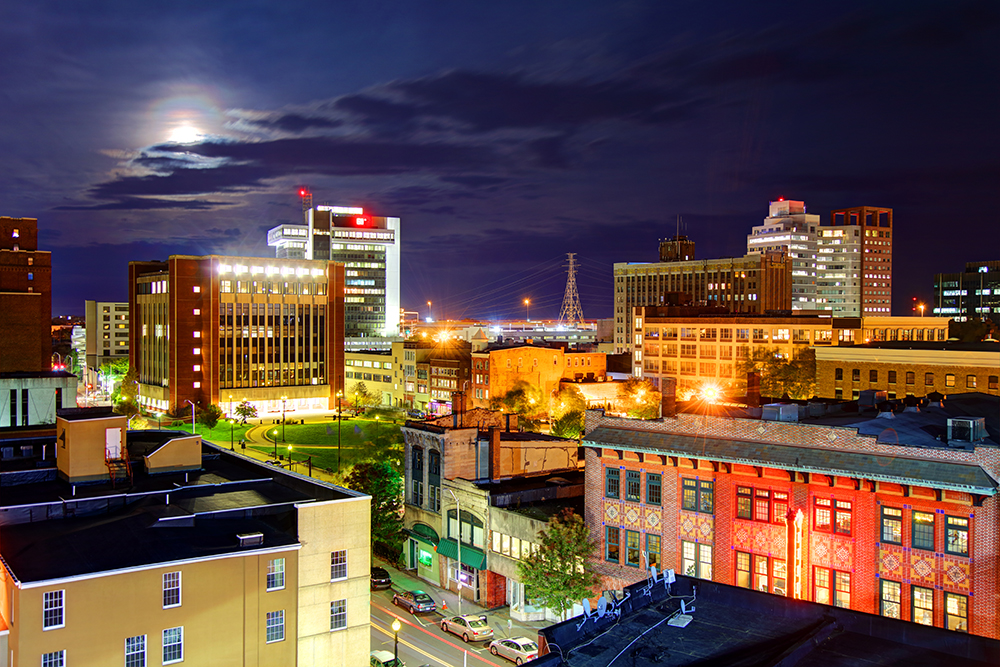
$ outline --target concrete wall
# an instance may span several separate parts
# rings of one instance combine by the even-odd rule
[[[109,474],[105,462],[106,429],[120,429],[121,445],[124,450],[127,425],[127,417],[120,415],[114,415],[108,417],[75,421],[66,420],[61,418],[57,419],[57,468],[61,477],[70,481],[89,481],[107,478]]]
[[[201,442],[201,436],[194,436],[175,438],[167,442],[144,458],[147,470],[150,474],[181,470],[199,469],[202,465]]]

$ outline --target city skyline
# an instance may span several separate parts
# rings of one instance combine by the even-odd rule
[[[911,297],[930,301],[935,273],[959,271],[967,261],[990,260],[970,248],[994,248],[998,239],[990,194],[1000,176],[998,135],[991,125],[1000,110],[1000,61],[993,46],[1000,31],[1000,13],[990,2],[845,4],[834,7],[673,5],[594,2],[539,6],[526,2],[495,6],[416,4],[400,7],[317,3],[275,8],[218,3],[210,8],[148,8],[125,3],[7,6],[0,10],[0,34],[9,46],[0,75],[3,159],[0,163],[0,215],[39,219],[39,247],[53,251],[53,314],[82,314],[84,300],[121,301],[128,290],[128,261],[165,260],[170,254],[273,256],[264,239],[267,228],[302,219],[297,186],[309,186],[319,203],[362,207],[372,215],[402,218],[402,307],[448,317],[511,318],[525,315],[522,300],[530,297],[532,319],[556,319],[565,283],[565,252],[577,252],[581,302],[587,319],[612,316],[612,263],[656,261],[658,239],[673,235],[679,215],[700,259],[744,255],[746,234],[767,215],[767,203],[780,197],[801,200],[825,222],[834,208],[883,205],[895,211],[893,315],[909,315]]]

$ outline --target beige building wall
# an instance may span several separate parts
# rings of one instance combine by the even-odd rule
[[[58,418],[56,423],[57,437],[57,468],[60,476],[71,481],[89,481],[108,478],[109,474],[105,462],[107,430],[112,429],[119,429],[121,446],[124,450],[128,419],[122,415],[113,415],[108,417],[75,421]]]
[[[147,470],[151,473],[159,473],[179,470],[194,469],[200,468],[202,463],[202,445],[200,436],[192,436],[175,438],[165,443],[157,449],[144,457]]]
[[[365,497],[308,503],[297,506],[299,537],[303,546],[299,553],[298,594],[298,665],[305,667],[332,665],[347,667],[366,667],[369,661],[370,635],[371,498]],[[331,554],[337,551],[347,551],[347,579],[331,581]],[[343,629],[331,630],[331,602],[346,600],[347,627]]]
[[[297,550],[297,546],[284,549],[117,573],[59,580],[14,589],[12,632],[9,644],[15,658],[10,667],[38,667],[43,654],[66,649],[66,663],[75,667],[106,667],[124,664],[125,638],[146,634],[147,665],[162,664],[162,630],[183,626],[184,665],[211,667],[285,667],[296,664],[297,581]],[[42,630],[43,593],[64,590],[64,628]],[[163,574],[180,571],[181,575],[181,606],[163,609]],[[285,610],[285,640],[267,644],[265,640],[265,613],[279,610]],[[266,579],[269,560],[285,558],[285,588],[267,592]]]

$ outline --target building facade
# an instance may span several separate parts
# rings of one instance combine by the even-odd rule
[[[876,343],[852,347],[816,348],[816,393],[820,398],[857,399],[862,391],[871,390],[885,392],[888,400],[912,396],[923,396],[936,392],[945,396],[968,393],[1000,394],[997,383],[1000,376],[1000,343],[978,343],[901,341],[893,343]]]
[[[165,262],[131,262],[129,266],[129,309],[132,317],[129,346],[129,363],[139,374],[139,403],[153,410],[183,409],[188,402],[203,406],[247,399],[262,414],[297,408],[331,409],[338,391],[344,390],[343,321],[343,265],[323,260],[275,260],[211,255],[202,257],[172,256]]]
[[[277,258],[296,258],[342,262],[345,266],[345,336],[348,340],[348,347],[366,347],[365,343],[356,339],[372,339],[370,347],[387,349],[391,341],[382,339],[398,335],[400,311],[399,289],[400,269],[400,218],[367,215],[362,208],[319,205],[305,210],[305,225],[282,224],[268,231],[268,245],[275,247]]]
[[[51,368],[51,252],[38,249],[37,219],[0,216],[0,341],[0,372],[48,372]]]
[[[651,263],[615,263],[614,268],[615,312],[615,352],[620,353],[630,350],[629,322],[634,307],[641,306],[661,306],[671,304],[670,299],[679,293],[686,295],[685,301],[699,305],[723,307],[729,312],[762,314],[769,310],[791,310],[792,260],[784,253],[767,252],[758,254],[749,254],[741,258]]]
[[[780,199],[769,203],[769,215],[764,219],[763,224],[752,228],[751,234],[747,236],[747,254],[757,254],[767,252],[786,252],[792,261],[792,310],[812,310],[817,307],[816,288],[817,229],[820,225],[820,215],[807,214],[804,202]]]
[[[99,302],[92,300],[85,300],[85,356],[81,358],[81,369],[85,374],[83,380],[93,386],[97,385],[99,371],[104,364],[121,360],[128,361],[129,347],[129,307],[127,302]]]
[[[894,431],[882,420],[834,419],[805,424],[682,414],[656,422],[609,418],[596,411],[588,412],[586,434],[586,520],[601,549],[593,564],[604,579],[604,589],[617,589],[646,578],[649,566],[740,587],[993,638],[1000,638],[1000,610],[996,564],[998,525],[997,477],[1000,473],[1000,451],[994,438],[944,446],[919,428],[932,423],[942,428],[955,417],[936,408],[919,413],[899,413]],[[986,419],[995,420],[998,403],[992,399]],[[955,405],[953,409],[967,411],[971,406]]]
[[[833,316],[850,317],[891,314],[893,238],[893,209],[874,207],[857,207],[831,211],[830,222],[818,229],[817,246],[817,299],[819,308],[832,311]]]
[[[967,262],[963,273],[941,273],[935,275],[933,311],[935,315],[949,317],[958,321],[966,321],[976,318],[989,319],[1000,325],[1000,261]]]

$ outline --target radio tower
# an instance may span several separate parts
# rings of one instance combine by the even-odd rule
[[[303,224],[308,224],[308,211],[313,207],[313,198],[312,194],[307,187],[299,187],[299,195],[302,201],[303,219]]]
[[[567,253],[568,261],[568,277],[563,300],[559,317],[559,324],[576,325],[583,323],[583,314],[576,283],[576,270],[577,266],[575,258],[575,253]]]

